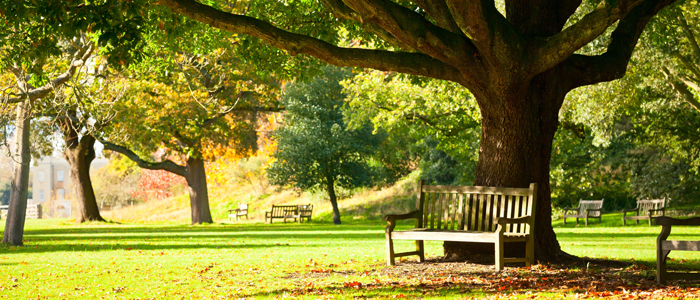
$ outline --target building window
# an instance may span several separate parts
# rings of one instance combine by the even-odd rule
[[[39,193],[39,201],[42,202],[45,200],[45,195],[43,190],[40,190]]]
[[[64,180],[64,171],[62,170],[58,170],[57,173],[57,181],[59,182],[63,182]]]
[[[64,200],[64,189],[57,189],[57,199],[60,200]]]
[[[39,177],[39,182],[44,182],[45,180],[44,171],[40,171],[38,175]]]

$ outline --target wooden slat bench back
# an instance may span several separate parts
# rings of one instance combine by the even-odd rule
[[[389,222],[386,230],[387,250],[387,264],[394,265],[395,257],[418,255],[420,262],[424,260],[423,240],[464,241],[494,243],[496,252],[496,269],[503,269],[503,262],[525,262],[529,265],[534,262],[534,214],[536,203],[536,184],[531,184],[529,188],[509,188],[474,186],[448,186],[426,185],[420,180],[417,189],[417,210],[403,215],[389,215],[384,218]],[[527,250],[526,258],[503,258],[503,242],[525,241]],[[393,247],[393,239],[416,240],[417,250],[413,252],[395,253]],[[416,219],[416,228],[405,231],[393,231],[397,220]]]
[[[695,273],[672,271],[667,271],[666,261],[668,256],[671,251],[700,251],[700,241],[682,241],[676,240],[668,241],[667,239],[671,232],[672,226],[700,226],[700,217],[696,217],[688,219],[679,219],[662,216],[655,218],[655,224],[663,227],[657,239],[657,284],[666,284],[668,280],[676,280],[680,279],[691,280],[700,280],[700,273]]]
[[[585,219],[585,224],[587,227],[589,218],[597,218],[601,223],[602,219],[602,210],[604,202],[604,199],[598,200],[589,200],[579,199],[579,205],[575,208],[564,208],[563,215],[563,224],[566,224],[566,218],[575,218],[578,225],[579,218]],[[568,212],[576,212],[573,214],[568,214]]]
[[[313,209],[313,205],[307,204],[309,205],[273,205],[270,211],[265,213],[265,221],[269,220],[271,224],[273,219],[283,219],[285,223],[287,219],[292,219],[301,223],[304,218],[310,220],[312,213]]]
[[[623,214],[623,226],[626,225],[626,220],[636,220],[637,224],[639,224],[639,220],[648,220],[650,227],[652,224],[652,219],[656,217],[665,215],[666,201],[665,197],[662,199],[655,199],[637,200],[637,207],[632,209],[628,209],[622,210]],[[627,212],[635,212],[635,216],[627,216]]]
[[[422,212],[422,219],[417,228],[440,230],[458,230],[495,232],[497,226],[496,219],[501,218],[517,218],[532,215],[533,204],[530,200],[529,189],[522,189],[469,186],[440,186],[422,185],[422,192],[418,200],[418,210]],[[528,224],[507,224],[504,233],[524,233],[529,232]]]
[[[228,216],[230,220],[234,218],[236,219],[234,220],[238,220],[238,218],[242,218],[244,215],[248,220],[248,204],[239,203],[238,208],[236,209],[228,210],[229,214]]]

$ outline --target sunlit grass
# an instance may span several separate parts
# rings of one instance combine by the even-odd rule
[[[656,239],[661,230],[661,226],[649,226],[647,221],[641,221],[638,225],[633,221],[628,220],[626,226],[622,226],[622,214],[618,213],[604,214],[601,224],[597,220],[589,221],[589,225],[585,226],[582,220],[576,225],[575,219],[567,219],[567,224],[563,225],[561,220],[555,221],[553,225],[562,249],[576,256],[644,263],[650,266],[655,266],[656,256]],[[700,252],[676,251],[670,253],[669,268],[687,268],[700,269]],[[677,226],[673,228],[668,240],[700,240],[700,227]]]
[[[76,225],[66,220],[28,220],[25,233],[25,247],[0,247],[0,299],[48,298],[53,299],[97,299],[101,298],[134,299],[184,299],[271,298],[293,296],[303,289],[302,298],[324,298],[331,297],[349,299],[356,297],[391,298],[398,295],[428,298],[457,298],[493,295],[493,291],[481,288],[464,290],[455,285],[427,291],[421,288],[420,274],[414,274],[416,279],[396,279],[386,275],[385,262],[384,223],[377,221],[356,221],[340,226],[321,223],[229,224],[198,225],[138,224],[110,224],[96,223]],[[606,258],[641,263],[652,267],[655,260],[655,241],[659,228],[646,225],[614,226],[606,223],[583,226],[553,224],[562,248],[572,254],[594,258]],[[684,266],[699,268],[698,251],[671,254],[676,266],[682,261]],[[700,229],[687,227],[673,232],[672,237],[686,239],[700,239]],[[442,255],[442,242],[431,241],[426,243],[428,257],[434,259]],[[412,249],[413,245],[406,241],[398,241],[399,251]],[[356,283],[376,285],[372,290],[353,288]],[[393,282],[393,287],[381,288],[384,282]],[[478,278],[484,274],[468,274],[463,276]],[[540,294],[557,298],[563,294]],[[481,272],[492,272],[488,265]]]

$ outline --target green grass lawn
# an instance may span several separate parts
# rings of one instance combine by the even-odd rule
[[[385,267],[383,222],[369,221],[336,226],[322,223],[224,224],[190,226],[184,225],[74,224],[64,220],[27,220],[24,247],[0,247],[0,299],[218,299],[241,298],[395,298],[399,297],[452,298],[496,296],[513,291],[513,278],[520,278],[526,285],[517,291],[524,298],[539,291],[536,287],[550,270],[539,268],[538,278],[525,278],[529,270],[515,266],[500,274],[494,273],[489,267],[479,266],[474,270],[455,270],[465,264],[424,263],[420,265],[408,263],[415,258],[408,258],[397,267]],[[654,245],[659,228],[646,225],[619,226],[612,220],[616,216],[606,215],[603,225],[595,223],[587,227],[554,223],[558,238],[564,250],[575,255],[638,262],[652,267],[655,258]],[[698,252],[690,253],[672,253],[673,260],[699,269]],[[687,239],[700,239],[700,228],[686,228],[672,233],[672,237]],[[537,293],[538,296],[558,298],[584,292],[584,288]],[[435,259],[442,255],[442,242],[426,242],[427,257]],[[410,242],[399,241],[398,246],[407,249],[413,247]],[[559,279],[575,278],[580,273],[571,273]],[[654,273],[651,269],[645,276],[651,279]]]

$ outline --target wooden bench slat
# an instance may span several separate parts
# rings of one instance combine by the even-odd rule
[[[700,273],[696,272],[685,272],[673,271],[669,271],[664,275],[666,275],[666,279],[675,280],[700,280]]]
[[[471,194],[494,194],[501,195],[508,194],[506,195],[528,196],[529,194],[526,188],[507,188],[497,187],[475,186],[455,186],[443,185],[439,186],[433,185],[424,185],[422,188],[424,192],[431,193],[448,193]]]
[[[683,241],[673,240],[669,241],[667,240],[662,242],[662,249],[665,250],[691,251],[700,251],[700,241]]]

